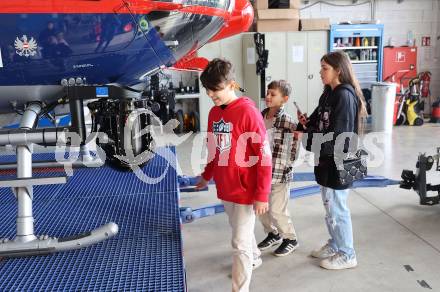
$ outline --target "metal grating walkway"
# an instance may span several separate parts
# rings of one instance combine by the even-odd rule
[[[81,291],[88,290],[112,291],[121,290],[164,291],[185,291],[185,279],[182,250],[176,170],[168,165],[166,158],[175,162],[174,149],[161,148],[153,160],[143,169],[144,173],[156,178],[165,173],[164,179],[159,184],[146,184],[130,172],[120,172],[108,167],[75,169],[74,174],[65,185],[38,186],[34,188],[34,207],[35,231],[37,235],[48,234],[52,236],[61,237],[81,233],[95,228],[112,220],[119,225],[119,234],[114,238],[84,249],[40,257],[0,260],[0,291],[45,290]],[[0,237],[12,238],[15,234],[15,224],[16,204],[11,190],[3,188],[0,192]],[[0,156],[0,161],[14,161],[10,157]]]

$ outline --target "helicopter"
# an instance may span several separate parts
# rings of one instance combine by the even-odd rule
[[[247,0],[175,0],[168,1],[131,0],[5,0],[0,2],[0,114],[18,114],[20,118],[19,128],[0,130],[0,146],[11,145],[16,147],[16,163],[0,165],[0,169],[16,168],[17,178],[1,180],[0,187],[11,187],[17,199],[17,211],[16,235],[13,240],[0,241],[0,257],[15,257],[46,254],[85,247],[116,235],[118,231],[118,225],[111,222],[87,233],[59,239],[48,236],[35,236],[34,231],[34,219],[32,213],[32,186],[37,185],[66,183],[67,177],[32,177],[32,169],[38,165],[45,167],[54,166],[57,162],[32,162],[32,145],[36,144],[45,146],[54,145],[63,139],[67,143],[73,143],[72,136],[77,137],[81,155],[80,165],[101,166],[87,149],[88,134],[85,123],[84,104],[89,101],[88,106],[92,115],[92,130],[104,133],[107,137],[96,141],[111,160],[124,155],[128,140],[129,150],[136,156],[153,147],[154,142],[151,134],[140,135],[142,129],[153,122],[149,114],[158,104],[142,95],[151,76],[165,68],[171,68],[188,70],[203,69],[208,60],[196,57],[197,50],[207,43],[247,31],[253,20],[253,8]],[[56,115],[67,112],[71,117],[70,125],[60,127],[56,123]],[[136,128],[127,136],[122,129],[133,113],[137,113],[134,123]],[[38,119],[45,117],[54,122],[54,127],[38,127]],[[121,161],[121,165],[129,165],[138,161]]]

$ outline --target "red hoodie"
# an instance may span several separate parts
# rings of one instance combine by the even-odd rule
[[[209,180],[213,177],[216,184],[218,199],[241,204],[252,204],[256,201],[267,202],[271,190],[272,166],[270,148],[266,135],[266,131],[261,114],[250,99],[246,97],[241,97],[229,104],[224,109],[215,105],[210,111],[208,119],[208,163],[202,175],[205,180]]]

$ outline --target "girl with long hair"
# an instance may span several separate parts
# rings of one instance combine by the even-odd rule
[[[311,256],[322,259],[320,266],[326,269],[334,270],[352,268],[357,266],[356,254],[353,245],[353,237],[351,217],[347,202],[350,184],[341,184],[338,178],[337,166],[342,162],[343,158],[357,143],[357,134],[362,132],[362,122],[366,114],[365,102],[358,82],[355,76],[348,56],[343,51],[329,52],[322,57],[320,74],[324,87],[324,91],[320,98],[318,106],[309,118],[305,115],[298,112],[298,118],[300,122],[299,129],[303,129],[308,134],[306,149],[315,151],[315,174],[316,180],[321,187],[322,200],[326,211],[325,220],[330,237],[327,243],[319,249],[312,252]],[[318,133],[324,138],[320,142]]]

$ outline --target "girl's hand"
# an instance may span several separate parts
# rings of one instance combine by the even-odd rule
[[[306,128],[306,124],[310,121],[309,120],[308,118],[306,113],[302,114],[299,112],[297,112],[297,116],[298,120],[303,126],[305,128]]]

